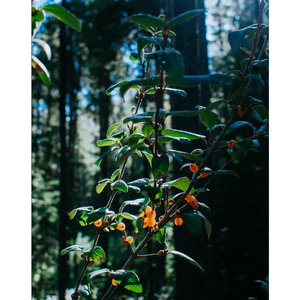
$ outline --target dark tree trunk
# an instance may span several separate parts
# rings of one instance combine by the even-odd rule
[[[66,144],[66,126],[65,122],[66,118],[66,114],[65,110],[67,89],[67,66],[66,39],[65,32],[66,26],[62,23],[60,23],[60,93],[59,102],[60,124],[60,191],[59,214],[59,251],[66,247],[66,243],[67,235],[66,230],[68,219],[67,213],[68,209],[67,204],[67,158],[66,151],[67,153]],[[61,256],[59,253],[58,281],[59,300],[65,299],[65,292],[67,285],[69,277],[68,266],[66,256]],[[62,1],[62,5],[64,5],[66,1]]]
[[[214,280],[214,257],[211,243],[207,241],[207,237],[205,233],[200,239],[190,234],[184,226],[174,228],[175,244],[175,249],[188,255],[197,261],[204,267],[206,273],[204,276],[196,267],[181,260],[175,260],[176,281],[175,290],[175,299],[200,299],[211,300],[216,299],[215,295]],[[189,21],[173,28],[177,35],[176,40],[175,49],[179,51],[184,55],[185,71],[185,75],[200,75],[209,73],[208,68],[207,45],[206,35],[205,16],[203,12],[199,16]],[[186,89],[187,95],[187,99],[176,95],[171,97],[171,107],[173,111],[190,109],[193,110],[197,105],[208,106],[210,102],[210,93],[208,85],[204,85],[193,88]],[[200,117],[191,117],[188,119],[181,117],[172,117],[172,128],[179,129],[206,135],[206,129],[200,121]],[[174,0],[174,17],[189,10],[204,8],[204,1],[199,0],[197,1],[192,0],[184,1]],[[191,145],[183,145],[178,143],[174,143],[174,149],[189,152],[196,148],[205,148],[204,142],[199,140]],[[174,162],[174,179],[179,177],[186,176],[190,177],[190,173],[179,172],[180,166],[177,162]],[[201,202],[209,203],[207,199],[201,198]]]

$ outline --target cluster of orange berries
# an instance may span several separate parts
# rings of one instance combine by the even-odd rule
[[[131,236],[125,237],[127,236],[122,236],[122,248],[126,247],[127,245],[132,243],[133,241],[133,237]]]
[[[243,117],[245,114],[247,110],[247,109],[246,107],[244,111],[241,106],[240,104],[237,108],[237,114],[241,117]]]
[[[199,205],[198,206],[198,202],[197,199],[193,196],[189,194],[189,195],[186,196],[185,199],[194,209],[197,209]]]
[[[156,221],[155,220],[156,214],[152,209],[151,207],[147,206],[146,210],[138,216],[144,218],[143,224],[143,228],[150,227],[154,227],[156,225]]]
[[[199,169],[198,168],[197,164],[191,164],[189,167],[190,171],[194,173],[195,172]],[[206,177],[210,174],[204,171],[206,170],[201,170],[200,174],[202,178],[203,177]]]

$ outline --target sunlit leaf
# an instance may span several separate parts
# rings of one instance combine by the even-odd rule
[[[112,138],[107,138],[109,139],[100,140],[97,142],[97,146],[102,147],[106,146],[110,146],[118,142],[116,140]]]
[[[193,76],[187,75],[182,77],[184,78],[180,79],[177,79],[171,76],[166,76],[165,79],[166,84],[185,88],[189,87],[193,87],[202,84],[211,84],[216,85],[229,83],[232,81],[232,77],[230,75],[220,74],[208,74],[206,75],[197,75]]]
[[[35,38],[31,40],[33,41],[32,42],[36,43],[37,44],[43,48],[46,54],[48,60],[52,59],[51,58],[51,49],[49,45],[44,41],[40,39]]]
[[[152,45],[155,44],[159,46],[161,48],[163,48],[164,43],[164,39],[163,38],[155,37],[144,36],[137,39],[138,53],[138,57],[140,62],[143,63],[144,59],[144,53],[143,49],[148,45]]]
[[[90,211],[94,210],[94,207],[92,206],[83,206],[85,207],[80,207],[72,210],[69,214],[70,220],[72,220],[75,216],[78,210],[79,211]]]
[[[146,27],[152,27],[156,28],[157,27],[163,29],[166,25],[166,23],[162,20],[158,18],[151,15],[145,14],[136,14],[127,18],[127,20],[128,20]]]
[[[162,131],[162,135],[166,135],[168,136],[182,138],[186,138],[191,140],[198,139],[205,139],[205,136],[189,132],[181,130],[173,129],[166,129]]]
[[[166,152],[174,157],[174,153],[183,157],[190,160],[199,162],[203,162],[204,159],[196,155],[186,152],[175,150],[169,150]]]
[[[139,279],[136,273],[132,271],[118,270],[117,271],[113,271],[110,273],[112,278],[118,283],[126,289],[136,293],[142,293],[143,291],[143,289]]]
[[[99,246],[95,246],[89,249],[84,251],[84,252],[89,259],[101,262],[101,263],[105,262],[106,258],[106,256],[104,250]]]
[[[179,52],[173,49],[166,49],[168,50],[163,50],[157,51],[147,55],[147,58],[154,59],[161,67],[164,70],[170,75],[175,78],[182,78],[184,74],[184,68],[183,55]]]
[[[43,5],[42,9],[51,14],[58,19],[75,30],[79,32],[80,32],[82,28],[80,20],[73,14],[67,10],[63,7],[59,5],[55,4],[49,4],[44,6]]]
[[[47,69],[43,63],[36,57],[32,55],[32,66],[38,73],[41,79],[46,85],[50,85],[51,81],[50,79],[50,75]]]
[[[172,186],[177,188],[183,191],[186,191],[190,183],[190,179],[187,177],[180,177],[182,178],[175,179],[175,180],[164,183],[164,186]],[[195,190],[194,187],[190,190],[189,194],[193,194]]]
[[[206,10],[202,9],[196,9],[198,10],[194,10],[188,11],[177,16],[170,21],[168,23],[166,27],[169,29],[174,26],[184,23],[195,17],[201,13],[204,12],[206,12]]]
[[[204,269],[193,259],[185,254],[175,250],[170,250],[172,251],[168,251],[168,255],[170,253],[179,257],[185,260],[186,260],[197,267],[202,271],[204,272],[202,273],[205,273]]]
[[[119,180],[115,181],[115,182],[111,184],[111,187],[115,188],[123,192],[127,193],[128,191],[128,187],[126,183],[122,180]]]
[[[61,255],[64,255],[69,252],[74,251],[79,251],[80,249],[80,251],[84,249],[84,246],[78,245],[73,245],[71,246],[70,246],[61,250]]]
[[[250,123],[243,121],[237,121],[231,125],[230,126],[226,132],[226,134],[228,134],[232,132],[236,129],[242,126],[250,127],[253,131],[253,134],[255,134],[256,130],[256,128]]]
[[[109,181],[110,183],[110,179],[106,178],[107,179],[103,179],[99,181],[96,187],[96,191],[99,195],[101,193],[107,184]]]

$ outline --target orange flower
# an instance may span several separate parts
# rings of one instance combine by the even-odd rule
[[[144,219],[143,228],[149,227],[153,227],[156,223],[155,219],[156,215],[156,214],[152,209],[152,208],[148,206],[146,209],[146,211],[140,214],[139,217],[143,217]]]

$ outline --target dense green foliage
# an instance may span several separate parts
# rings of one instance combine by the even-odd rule
[[[203,271],[203,264],[174,247],[174,232],[182,219],[186,231],[196,238],[200,235],[214,240],[220,280],[219,287],[226,291],[226,286],[242,285],[244,271],[238,260],[257,251],[256,247],[267,249],[267,166],[261,163],[267,156],[268,115],[267,100],[261,86],[267,83],[260,72],[268,68],[267,59],[256,50],[259,36],[267,35],[266,25],[252,25],[244,29],[231,31],[228,37],[233,54],[239,51],[246,36],[252,37],[253,44],[240,66],[230,65],[231,72],[223,74],[224,65],[220,65],[220,73],[197,75],[185,75],[184,54],[169,46],[178,26],[204,13],[201,9],[186,12],[166,21],[163,15],[135,14],[126,20],[139,24],[145,33],[137,35],[137,48],[128,45],[131,51],[126,50],[125,31],[134,26],[115,28],[124,12],[125,3],[119,1],[118,11],[108,0],[105,8],[95,8],[96,2],[90,1],[85,8],[94,14],[94,19],[89,16],[89,23],[83,21],[83,27],[103,29],[96,35],[99,40],[104,39],[111,49],[95,46],[95,31],[80,37],[67,28],[66,33],[68,64],[73,73],[66,96],[67,117],[67,200],[66,211],[57,210],[59,203],[59,157],[57,152],[58,126],[54,99],[59,92],[59,74],[55,73],[55,57],[49,73],[39,59],[33,57],[33,65],[42,81],[48,86],[52,82],[48,88],[34,78],[33,106],[33,296],[39,299],[56,294],[56,256],[59,251],[68,265],[66,287],[72,288],[73,298],[87,298],[102,297],[110,283],[115,283],[108,290],[105,300],[116,290],[113,297],[143,293],[147,299],[162,299],[164,292],[171,300],[174,296],[174,263],[178,257],[192,264],[196,272]],[[212,91],[212,102],[206,106],[190,106],[188,88],[209,84]],[[250,210],[259,208],[249,232],[254,236],[259,229],[262,235],[253,248],[247,243],[245,255],[238,228],[248,228],[253,216],[246,211],[244,204]],[[189,120],[192,116],[199,118],[207,130],[191,132],[172,127],[173,117]],[[45,5],[47,11],[77,30],[81,28],[76,18],[57,6]],[[143,73],[143,77],[125,76],[132,66],[120,67],[122,55],[117,45],[122,46],[126,57],[144,65],[135,75]],[[67,210],[70,218],[65,228],[67,248],[58,249],[58,220]],[[165,103],[175,94],[186,100],[186,109],[172,112]],[[250,259],[264,265],[261,272],[253,272],[254,279],[267,280],[267,253],[264,249],[264,257]],[[229,254],[223,248],[241,248],[237,255],[231,252],[235,272],[225,266]],[[166,267],[159,270],[160,281],[155,283],[150,278],[151,269],[158,264]],[[37,43],[45,50],[45,55],[50,59],[51,51],[42,41],[51,38],[47,35]],[[107,95],[117,100],[117,92],[127,102],[113,106]],[[176,160],[184,175],[177,178],[173,175]],[[137,104],[129,109],[128,102],[135,95],[132,91],[137,91]],[[208,206],[204,195],[213,193],[214,204]],[[126,237],[133,235],[133,243],[121,241],[122,234]],[[57,33],[56,25],[49,22],[44,25],[52,27],[53,34]],[[95,158],[98,149],[91,147],[93,143],[100,147],[100,158]],[[188,194],[193,195],[194,202],[184,202]],[[192,163],[199,168],[193,173],[188,171]],[[236,145],[228,148],[228,140],[236,140]],[[141,109],[147,100],[151,109]],[[104,13],[98,26],[99,12]],[[116,12],[114,20],[108,9]],[[110,15],[106,22],[102,23],[105,15]],[[99,135],[95,123],[100,123]],[[252,186],[259,187],[260,192],[253,190]],[[100,136],[95,143],[92,136]],[[79,11],[80,2],[74,3]],[[187,145],[194,148],[187,152]],[[259,199],[265,199],[262,205]]]

